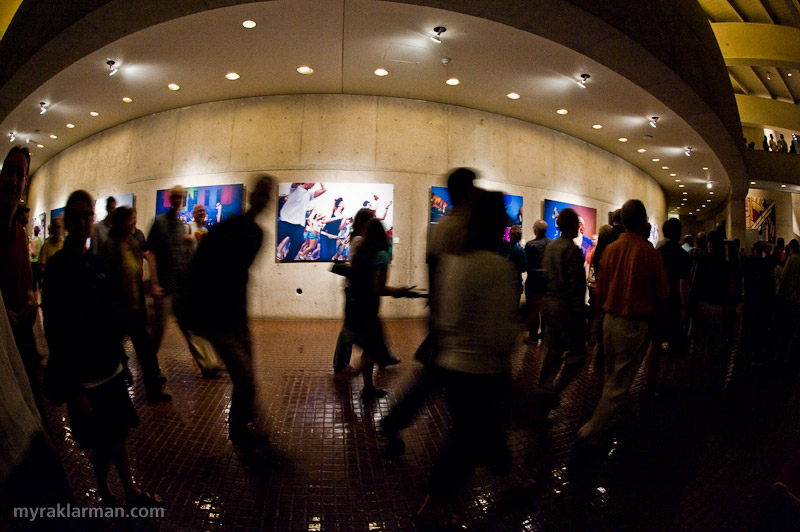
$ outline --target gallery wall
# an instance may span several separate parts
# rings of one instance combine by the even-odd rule
[[[46,162],[33,176],[28,200],[34,214],[64,206],[69,192],[82,187],[96,196],[134,193],[140,228],[147,233],[154,217],[157,190],[177,185],[194,186],[247,183],[259,172],[268,172],[282,182],[390,183],[394,185],[394,247],[389,283],[427,286],[425,247],[431,186],[446,184],[445,172],[451,167],[470,166],[480,171],[479,186],[524,197],[524,239],[533,238],[531,224],[541,216],[545,198],[597,208],[597,226],[604,224],[607,213],[632,197],[643,200],[651,217],[661,223],[667,218],[663,189],[645,173],[621,159],[590,144],[537,125],[481,111],[430,102],[383,97],[343,95],[289,95],[221,101],[167,111],[128,122],[84,140]],[[275,262],[276,213],[274,201],[259,221],[265,233],[264,244],[250,272],[250,316],[269,318],[341,318],[343,308],[342,279],[328,272],[329,264]],[[423,300],[387,300],[382,311],[387,318],[420,317],[426,314]]]

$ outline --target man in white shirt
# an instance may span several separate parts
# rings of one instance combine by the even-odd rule
[[[289,249],[285,257],[286,261],[294,261],[304,240],[303,234],[306,223],[306,215],[311,201],[326,192],[324,184],[319,182],[321,188],[311,193],[317,183],[292,183],[290,191],[279,213],[277,242],[283,242],[284,238],[289,237]]]

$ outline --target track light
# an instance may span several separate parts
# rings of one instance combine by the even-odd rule
[[[14,142],[16,138],[15,134],[14,132],[10,132],[9,135],[10,142]]]
[[[45,114],[47,111],[46,102],[39,102],[40,104],[40,114]]]
[[[109,68],[109,76],[112,76],[116,74],[119,70],[115,65],[116,64],[114,60],[110,59],[109,58],[106,62]]]
[[[432,36],[430,36],[430,39],[434,42],[438,44],[441,44],[441,34],[445,32],[446,28],[442,26],[437,26],[433,28],[433,30],[436,34]]]
[[[767,80],[771,80],[771,75],[769,71],[768,70],[766,74]]]
[[[580,75],[581,79],[577,81],[577,84],[583,88],[586,88],[586,84],[587,82],[591,76],[585,73]]]
[[[657,123],[659,119],[659,117],[657,116],[653,116],[649,122],[649,124],[652,126],[650,127],[656,128],[657,127]]]
[[[687,157],[691,156],[693,148],[692,146],[688,146],[684,152]]]

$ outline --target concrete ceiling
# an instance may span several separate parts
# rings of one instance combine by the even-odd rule
[[[275,94],[366,94],[418,99],[470,107],[540,124],[583,140],[615,154],[653,176],[667,190],[670,208],[678,205],[689,191],[689,208],[714,200],[703,211],[717,211],[728,196],[730,183],[725,167],[694,128],[649,92],[587,56],[526,31],[478,17],[427,7],[369,0],[276,0],[207,10],[154,25],[104,45],[59,71],[25,96],[3,119],[0,131],[45,147],[34,149],[33,170],[54,155],[85,138],[115,125],[157,112],[211,101]],[[429,40],[435,26],[446,26],[439,45]],[[113,59],[120,70],[115,76],[108,76],[107,59]],[[314,68],[313,75],[300,75],[296,69],[303,64]],[[93,31],[115,33],[119,28],[103,28],[95,19]],[[591,74],[585,89],[576,83],[582,73]],[[388,69],[390,75],[380,78],[373,73],[377,67]],[[444,84],[448,76],[461,79],[458,87]],[[713,180],[715,196],[708,196],[706,180]],[[243,20],[255,20],[256,28],[244,29]],[[224,77],[231,71],[242,76],[234,82]],[[648,125],[651,116],[659,116],[657,129]],[[167,89],[169,82],[181,85],[179,92]],[[511,91],[521,94],[517,101],[505,97]],[[46,102],[47,113],[39,114],[39,102]],[[693,146],[691,158],[683,154],[687,146]],[[80,39],[80,27],[74,27],[74,39]],[[561,108],[569,110],[565,116],[555,113]]]

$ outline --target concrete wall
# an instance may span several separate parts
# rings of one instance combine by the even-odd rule
[[[604,224],[607,213],[631,197],[643,200],[650,215],[662,221],[666,218],[665,196],[659,185],[642,171],[619,158],[585,142],[533,124],[485,112],[436,103],[372,96],[328,95],[295,95],[262,97],[216,102],[168,111],[135,120],[100,133],[72,147],[45,163],[33,177],[28,202],[35,214],[63,206],[70,191],[83,187],[96,196],[135,193],[140,226],[147,234],[154,215],[156,191],[178,184],[186,186],[247,183],[256,172],[267,171],[283,182],[301,181],[394,183],[395,246],[389,283],[427,286],[424,252],[427,229],[429,192],[431,185],[445,185],[444,172],[455,166],[471,166],[481,171],[480,186],[524,196],[524,238],[533,238],[531,223],[541,216],[544,198],[572,202],[598,209],[598,225]],[[275,203],[259,220],[265,232],[264,245],[251,271],[250,308],[251,317],[288,318],[338,318],[343,313],[342,279],[328,272],[329,264],[281,264],[275,262]],[[382,306],[386,317],[416,317],[426,314],[421,300],[388,300]]]

